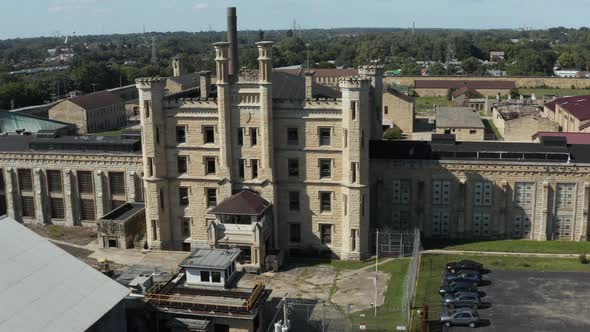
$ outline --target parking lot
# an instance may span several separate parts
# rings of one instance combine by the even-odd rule
[[[490,304],[479,309],[480,318],[485,321],[481,326],[475,329],[467,327],[457,327],[443,328],[444,331],[492,331],[497,332],[544,331],[590,331],[590,277],[589,273],[571,272],[510,271],[502,271],[496,270],[484,276],[484,280],[490,281],[479,288],[483,296],[482,301]]]

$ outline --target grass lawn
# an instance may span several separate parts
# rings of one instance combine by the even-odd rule
[[[114,131],[108,131],[95,133],[89,134],[92,135],[96,136],[115,137],[119,137],[126,128],[122,128],[124,129],[112,130]]]
[[[379,270],[383,272],[388,272],[391,276],[385,298],[385,303],[377,308],[377,317],[374,316],[374,309],[370,309],[359,312],[352,315],[352,323],[353,327],[357,327],[362,322],[366,323],[369,331],[395,331],[397,326],[401,326],[405,325],[405,319],[401,310],[404,284],[409,266],[410,259],[402,258],[404,259],[396,259],[379,266]],[[364,318],[360,316],[364,314]]]
[[[415,298],[414,307],[422,307],[423,304],[429,304],[430,310],[435,318],[440,308],[440,304],[441,298],[437,291],[441,284],[443,274],[443,270],[447,262],[456,261],[463,259],[469,259],[478,261],[491,270],[526,270],[549,271],[586,272],[590,272],[590,264],[582,264],[575,258],[551,258],[529,257],[500,256],[450,255],[423,254],[421,260],[418,284]]]
[[[449,100],[445,97],[417,97],[416,100],[416,104],[415,106],[416,112],[420,112],[431,111],[433,110],[433,105],[437,105],[445,107],[446,106],[452,106],[452,101]]]
[[[328,265],[333,267],[337,270],[351,270],[358,269],[374,264],[375,261],[370,259],[363,261],[346,260],[328,259],[317,258],[299,257],[295,257],[291,256],[286,258],[286,264],[290,264],[298,266],[307,266]]]
[[[590,241],[583,241],[579,242],[569,241],[544,241],[522,240],[499,240],[495,241],[489,241],[475,242],[460,244],[427,244],[428,247],[452,250],[473,251],[511,252],[542,253],[567,254],[590,254]]]
[[[590,95],[590,89],[564,89],[542,88],[535,88],[531,89],[518,89],[518,92],[523,95],[530,96],[534,91],[536,97],[540,98],[544,95],[552,95],[567,96],[586,95]]]

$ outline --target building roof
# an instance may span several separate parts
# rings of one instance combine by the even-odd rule
[[[547,137],[562,137],[566,138],[567,144],[581,144],[590,145],[590,133],[584,133],[562,132],[538,132],[532,136],[532,139]]]
[[[437,128],[485,128],[478,112],[470,108],[464,107],[437,107],[435,116]]]
[[[314,68],[314,77],[350,77],[358,75],[358,69],[352,68],[333,69],[331,68]],[[275,72],[282,72],[298,76],[304,76],[305,71],[302,67],[300,68],[276,68],[272,70]]]
[[[186,88],[187,87],[192,87],[196,86],[199,78],[197,73],[188,73],[190,74],[185,74],[178,76],[173,76],[166,78],[169,80],[182,85]]]
[[[214,214],[237,215],[241,215],[258,216],[265,212],[266,210],[271,204],[252,190],[246,189],[226,199],[213,208],[209,213]]]
[[[558,105],[569,113],[581,121],[590,119],[590,95],[583,95],[581,96],[576,96],[561,98],[555,100],[544,105],[549,108],[554,112],[557,104]]]
[[[184,260],[180,265],[181,267],[190,268],[199,268],[222,269],[227,269],[236,259],[240,255],[241,251],[240,249],[211,249],[203,248],[194,250],[191,255]]]
[[[124,103],[124,100],[116,95],[108,91],[104,90],[96,92],[67,99],[66,100],[71,102],[87,110],[100,108],[116,104]]]
[[[53,152],[60,151],[64,153],[98,152],[113,153],[128,153],[137,154],[141,152],[141,144],[140,139],[126,139],[115,137],[89,136],[69,136],[45,138],[37,135],[15,135],[0,136],[0,153],[9,152]]]
[[[541,106],[528,104],[498,104],[493,106],[502,119],[507,121],[523,117],[530,116],[537,116],[541,117],[542,113]]]
[[[14,112],[0,111],[0,133],[14,133],[18,130],[25,130],[23,132],[36,133],[42,130],[49,130],[70,129],[74,131],[75,125],[63,122],[23,114]]]
[[[452,93],[452,97],[455,98],[464,94],[467,94],[468,98],[478,97],[482,97],[482,95],[474,89],[467,86],[464,86],[459,88]]]
[[[397,97],[409,103],[413,103],[415,102],[415,98],[413,97],[411,97],[395,89],[391,88],[387,88],[385,91],[385,92]]]
[[[280,71],[273,71],[272,79],[273,81],[273,99],[294,100],[301,100],[305,99],[305,79],[303,76],[299,76]],[[338,89],[314,83],[312,91],[314,98],[341,98],[341,93]]]
[[[466,86],[471,89],[513,89],[517,87],[514,81],[502,80],[467,80],[463,81],[459,80],[416,80],[414,85],[416,89],[457,89]]]
[[[0,331],[85,331],[101,318],[129,294],[129,290],[25,227],[11,218],[4,217],[0,222],[0,272],[0,308]]]

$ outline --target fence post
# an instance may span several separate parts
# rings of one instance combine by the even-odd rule
[[[325,317],[325,303],[322,302],[322,332],[325,332],[325,321],[324,323]]]

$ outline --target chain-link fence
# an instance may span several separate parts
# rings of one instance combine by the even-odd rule
[[[406,278],[404,288],[404,292],[402,302],[402,306],[405,317],[407,322],[411,321],[410,320],[413,299],[414,297],[420,261],[420,254],[422,250],[421,242],[420,237],[420,230],[415,227],[413,235],[413,244],[412,253]]]

